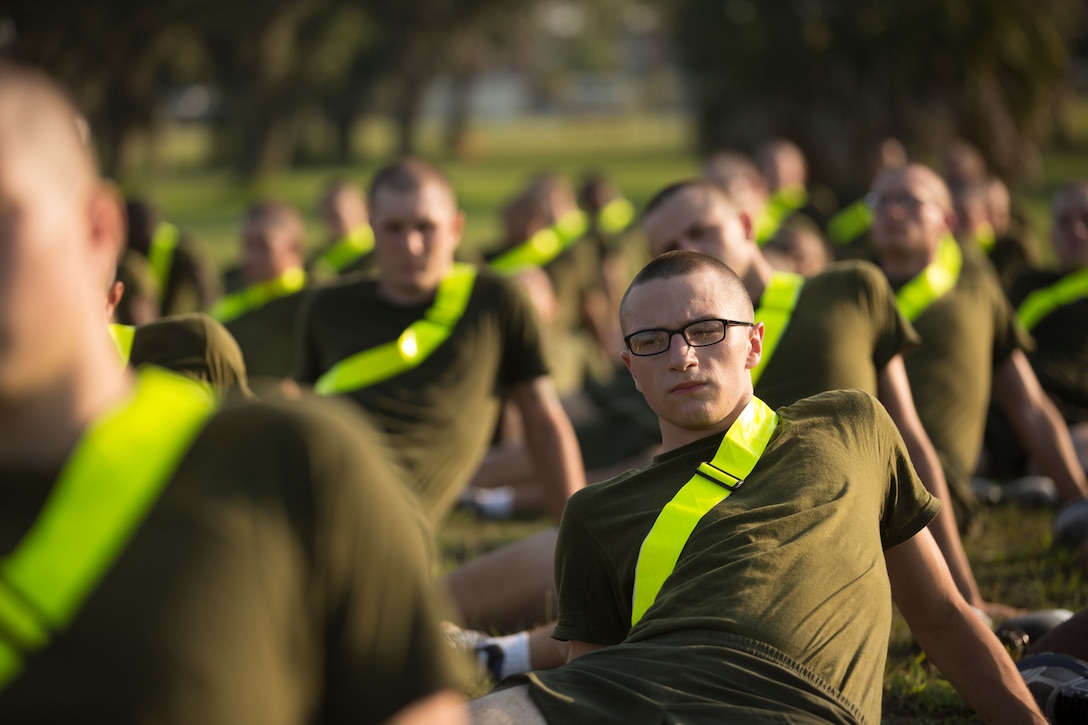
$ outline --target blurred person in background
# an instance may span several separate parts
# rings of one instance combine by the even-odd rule
[[[0,208],[0,317],[0,545],[5,557],[0,618],[0,721],[7,723],[91,722],[464,723],[458,688],[461,681],[437,630],[442,609],[432,590],[426,540],[395,471],[360,420],[333,406],[243,404],[216,409],[203,386],[150,365],[133,372],[119,364],[117,348],[104,329],[111,281],[124,239],[124,211],[114,188],[101,180],[73,122],[76,113],[62,92],[44,75],[2,62],[0,69]]]

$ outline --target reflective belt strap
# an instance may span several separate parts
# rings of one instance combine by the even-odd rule
[[[759,362],[751,371],[753,385],[759,380],[766,366],[772,357],[778,344],[788,325],[805,281],[804,277],[798,274],[774,271],[761,297],[758,309],[755,314],[755,321],[764,323],[763,351]]]
[[[873,221],[873,212],[865,200],[861,199],[853,203],[835,214],[829,221],[827,227],[828,236],[836,245],[845,245],[850,243],[861,236],[871,228]]]
[[[221,323],[226,323],[246,313],[256,309],[276,299],[301,290],[306,284],[307,276],[303,268],[294,268],[286,271],[275,279],[253,284],[240,291],[226,296],[213,305],[208,314]]]
[[[1018,317],[1022,325],[1029,331],[1048,315],[1057,309],[1088,296],[1088,267],[1069,274],[1050,286],[1034,291],[1027,296],[1017,310]]]
[[[698,522],[713,508],[741,486],[759,461],[779,420],[779,416],[761,400],[753,397],[726,433],[713,459],[700,464],[692,477],[663,508],[641,545],[636,566],[632,602],[632,626],[638,623],[657,597],[666,579],[671,575],[686,544]]]
[[[502,274],[513,274],[527,268],[544,266],[572,245],[588,231],[589,225],[588,217],[582,210],[574,210],[564,215],[551,226],[532,235],[530,239],[508,250],[492,260],[489,266],[494,270]]]
[[[180,236],[180,232],[176,226],[168,222],[160,222],[155,230],[149,246],[148,261],[153,275],[159,286],[160,294],[163,294],[166,288]]]
[[[950,236],[945,236],[941,241],[935,258],[927,267],[901,287],[896,296],[899,309],[908,320],[913,322],[927,307],[956,286],[962,267],[962,254],[956,241]]]
[[[193,381],[149,366],[138,374],[134,393],[128,400],[91,424],[66,462],[54,488],[33,525],[10,555],[0,561],[0,689],[22,671],[27,656],[47,646],[55,634],[66,628],[132,536],[214,408],[203,388]]]
[[[108,325],[108,330],[111,337],[117,348],[123,364],[127,365],[131,357],[131,353],[136,329],[134,326],[112,323]]]
[[[404,330],[397,340],[361,351],[335,364],[315,382],[314,391],[322,396],[348,392],[378,383],[417,367],[448,339],[466,309],[476,278],[476,268],[470,264],[456,263],[439,285],[433,305],[425,312],[423,319],[415,321]]]
[[[361,226],[352,230],[343,238],[319,256],[317,263],[321,265],[335,273],[340,273],[346,267],[358,259],[372,251],[374,247],[374,238],[372,229],[368,226]]]
[[[597,215],[597,221],[599,229],[606,234],[618,234],[628,228],[634,220],[636,213],[634,205],[629,200],[619,197],[610,201],[601,208]]]
[[[808,199],[807,192],[803,186],[797,185],[790,185],[781,188],[771,195],[762,213],[756,223],[755,238],[758,245],[763,246],[771,240],[777,232],[784,220],[793,212],[804,206]]]

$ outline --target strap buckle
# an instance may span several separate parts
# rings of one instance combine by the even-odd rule
[[[702,462],[694,473],[726,489],[731,492],[737,489],[744,483],[744,479],[738,477],[721,468],[716,467],[710,462]],[[729,483],[727,479],[733,479],[735,483]]]

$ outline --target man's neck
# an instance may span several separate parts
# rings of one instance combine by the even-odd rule
[[[101,337],[85,347],[85,351],[76,364],[70,367],[57,383],[25,397],[0,400],[0,465],[16,464],[22,467],[45,469],[60,468],[90,423],[124,398],[132,390],[133,380],[131,373],[121,367],[114,344],[103,329]]]
[[[894,283],[903,283],[913,278],[923,271],[934,259],[934,255],[926,254],[924,255],[885,255],[879,259],[879,265],[889,280]]]
[[[721,434],[728,430],[741,414],[753,396],[753,392],[750,388],[740,399],[730,413],[715,425],[706,428],[694,429],[684,428],[661,422],[661,434],[662,440],[661,453],[666,453],[702,439]]]
[[[425,289],[408,289],[397,287],[388,284],[383,281],[379,285],[378,291],[380,296],[389,303],[399,307],[414,307],[431,301],[435,296],[437,288]]]

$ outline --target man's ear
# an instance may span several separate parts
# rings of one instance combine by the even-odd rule
[[[111,285],[108,291],[106,301],[106,311],[107,319],[112,319],[115,310],[117,306],[122,300],[125,289],[124,283],[116,279]]]
[[[465,215],[463,211],[457,210],[452,220],[451,219],[452,231],[456,237],[455,249],[459,247],[462,242],[465,219]]]
[[[744,231],[746,241],[754,241],[754,224],[750,215],[746,212],[738,211],[738,218]]]
[[[621,352],[621,358],[632,377],[634,381],[636,389],[641,393],[641,388],[637,376],[632,368],[631,361],[631,355],[629,351],[625,350]]]
[[[90,240],[102,267],[103,279],[112,280],[126,240],[126,222],[120,195],[115,185],[107,181],[102,181],[92,190],[88,202],[87,210]]]
[[[747,357],[745,367],[752,370],[759,362],[762,356],[763,339],[765,332],[764,324],[758,321],[753,328],[749,328],[749,348]]]

